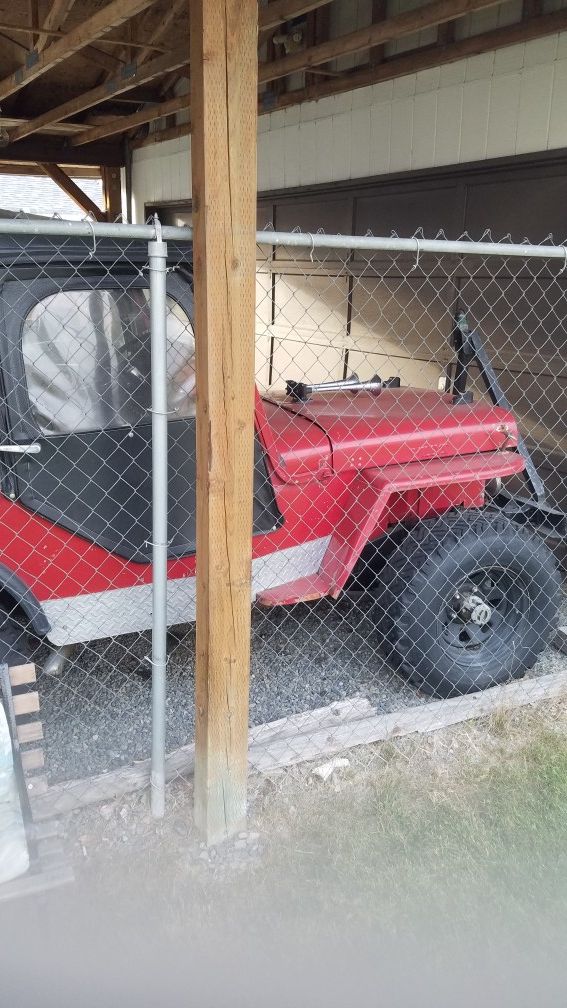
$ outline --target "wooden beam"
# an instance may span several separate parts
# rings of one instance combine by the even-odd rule
[[[62,122],[64,123],[56,123],[46,129],[49,133],[63,135],[71,135],[75,133],[79,133],[86,128],[82,123]],[[9,131],[21,125],[27,124],[28,120],[24,118],[2,115],[1,120],[2,128]]]
[[[192,0],[190,8],[191,84],[195,139],[192,161],[195,293],[195,330],[199,334],[196,359],[197,405],[197,566],[195,788],[195,822],[211,844],[241,829],[246,817],[249,667],[250,655],[253,439],[257,104],[258,0]]]
[[[31,137],[9,145],[0,149],[0,157],[4,163],[33,163],[42,162],[68,165],[71,162],[78,165],[121,166],[124,161],[123,144],[118,140],[110,139],[72,150],[67,145],[66,138],[47,134],[36,137]]]
[[[455,21],[451,20],[439,25],[437,31],[437,46],[445,46],[455,42]]]
[[[39,18],[38,0],[29,0],[29,10],[31,27],[30,40],[30,51],[34,49],[38,40]]]
[[[386,20],[355,31],[302,51],[290,54],[270,64],[262,64],[259,73],[259,81],[265,82],[319,65],[335,58],[371,49],[377,45],[383,44],[465,14],[497,5],[500,0],[433,0],[433,2],[395,16]]]
[[[173,69],[177,69],[188,62],[188,56],[185,49],[169,55],[160,56],[138,67],[136,63],[125,73],[121,73],[102,84],[38,116],[10,132],[10,142],[14,142],[30,135],[47,126],[80,113],[104,101],[115,100],[117,96],[142,84],[148,83]]]
[[[122,197],[121,174],[120,168],[116,167],[108,167],[102,169],[103,194],[104,198],[106,219],[110,222],[114,222],[122,218]]]
[[[388,0],[372,0],[372,24],[384,22],[387,18],[388,10]],[[383,61],[385,54],[385,45],[381,44],[370,49],[369,58],[370,65],[376,66]]]
[[[46,173],[36,164],[6,162],[0,161],[0,174],[5,175],[42,176]],[[72,166],[61,164],[62,169],[74,177],[87,178],[101,178],[101,169],[97,166]]]
[[[506,26],[460,40],[447,46],[433,46],[416,50],[388,60],[375,67],[366,67],[281,96],[274,107],[281,108],[345,92],[450,63],[472,56],[513,45],[519,44],[562,31],[567,30],[567,10],[563,9],[556,12]]]
[[[43,31],[57,30],[61,29],[74,3],[74,0],[53,0],[50,8],[42,24]],[[49,35],[40,33],[39,39],[36,48],[38,52],[42,52],[49,40]]]
[[[80,209],[84,210],[85,214],[90,214],[95,220],[100,221],[105,220],[105,214],[100,209],[58,164],[41,163],[38,165],[43,171]]]
[[[79,146],[113,135],[126,132],[139,126],[189,108],[190,101],[189,94],[181,97],[176,97],[168,101],[151,105],[129,116],[114,117],[111,122],[91,128],[85,129],[70,140],[70,146]]]
[[[133,38],[128,40],[128,48],[146,50],[149,55],[152,52],[164,52],[168,51],[165,47],[157,44],[157,38],[152,42],[137,40]],[[0,31],[9,31],[18,34],[28,34],[39,29],[34,28],[33,24],[25,25],[17,25],[1,22],[0,25]],[[69,33],[61,30],[47,30],[43,28],[40,30],[47,35],[49,39],[54,39],[67,38]],[[123,40],[111,38],[102,38],[101,44],[120,47],[124,46]],[[118,62],[124,62],[120,58]]]
[[[171,140],[180,138],[185,136],[189,136],[192,132],[192,124],[189,122],[149,133],[146,137],[136,138],[130,141],[130,146],[132,150],[143,148]]]
[[[95,40],[149,6],[153,0],[112,0],[109,4],[67,33],[64,38],[58,39],[49,46],[47,51],[41,53],[33,52],[23,66],[0,82],[0,99],[6,98],[50,70],[61,62],[83,49]]]

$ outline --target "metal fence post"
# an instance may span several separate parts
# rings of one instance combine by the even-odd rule
[[[155,240],[148,242],[150,282],[151,351],[152,427],[152,710],[151,797],[151,811],[155,818],[163,817],[165,809],[166,662],[167,658],[167,564],[168,542],[168,428],[166,306],[167,246],[162,238],[160,221],[155,217]]]

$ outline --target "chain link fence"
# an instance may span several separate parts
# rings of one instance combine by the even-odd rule
[[[567,682],[567,660],[557,648],[557,626],[567,621],[562,584],[564,535],[562,511],[567,502],[566,252],[562,247],[384,238],[265,233],[258,234],[252,641],[250,708],[250,766],[265,773],[365,743],[369,760],[381,760],[381,742],[564,692]],[[1,657],[10,664],[36,663],[45,753],[44,804],[55,812],[147,786],[153,737],[157,763],[165,733],[167,779],[186,778],[191,769],[194,722],[196,415],[191,244],[188,230],[166,228],[167,259],[159,227],[5,223],[0,234],[0,362],[3,390],[0,508],[2,516]],[[167,598],[152,594],[152,569],[167,564]]]

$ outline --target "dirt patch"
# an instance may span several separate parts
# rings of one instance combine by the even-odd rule
[[[51,965],[75,963],[65,981],[66,1005],[79,988],[81,1005],[106,1003],[124,1005],[185,1004],[186,991],[200,992],[196,1003],[218,1006],[342,1005],[359,1000],[403,1008],[452,1005],[544,1006],[561,1004],[567,978],[563,952],[567,904],[567,701],[509,712],[428,735],[346,751],[348,762],[324,781],[312,773],[316,763],[252,780],[248,831],[227,844],[207,850],[193,829],[191,783],[179,780],[169,788],[166,819],[157,823],[151,818],[146,794],[93,807],[67,817],[66,828],[78,878],[73,888],[54,894],[49,905],[49,928],[41,927],[41,952],[49,947]],[[112,973],[109,987],[97,971],[94,986],[87,962],[93,958]],[[26,948],[34,947],[27,922]]]

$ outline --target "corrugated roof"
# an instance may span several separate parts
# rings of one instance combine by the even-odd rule
[[[52,217],[56,216],[71,220],[79,220],[86,215],[51,179],[42,176],[1,174],[0,179],[0,211],[8,211],[10,216],[17,214]],[[73,181],[103,210],[102,180],[82,178]]]

